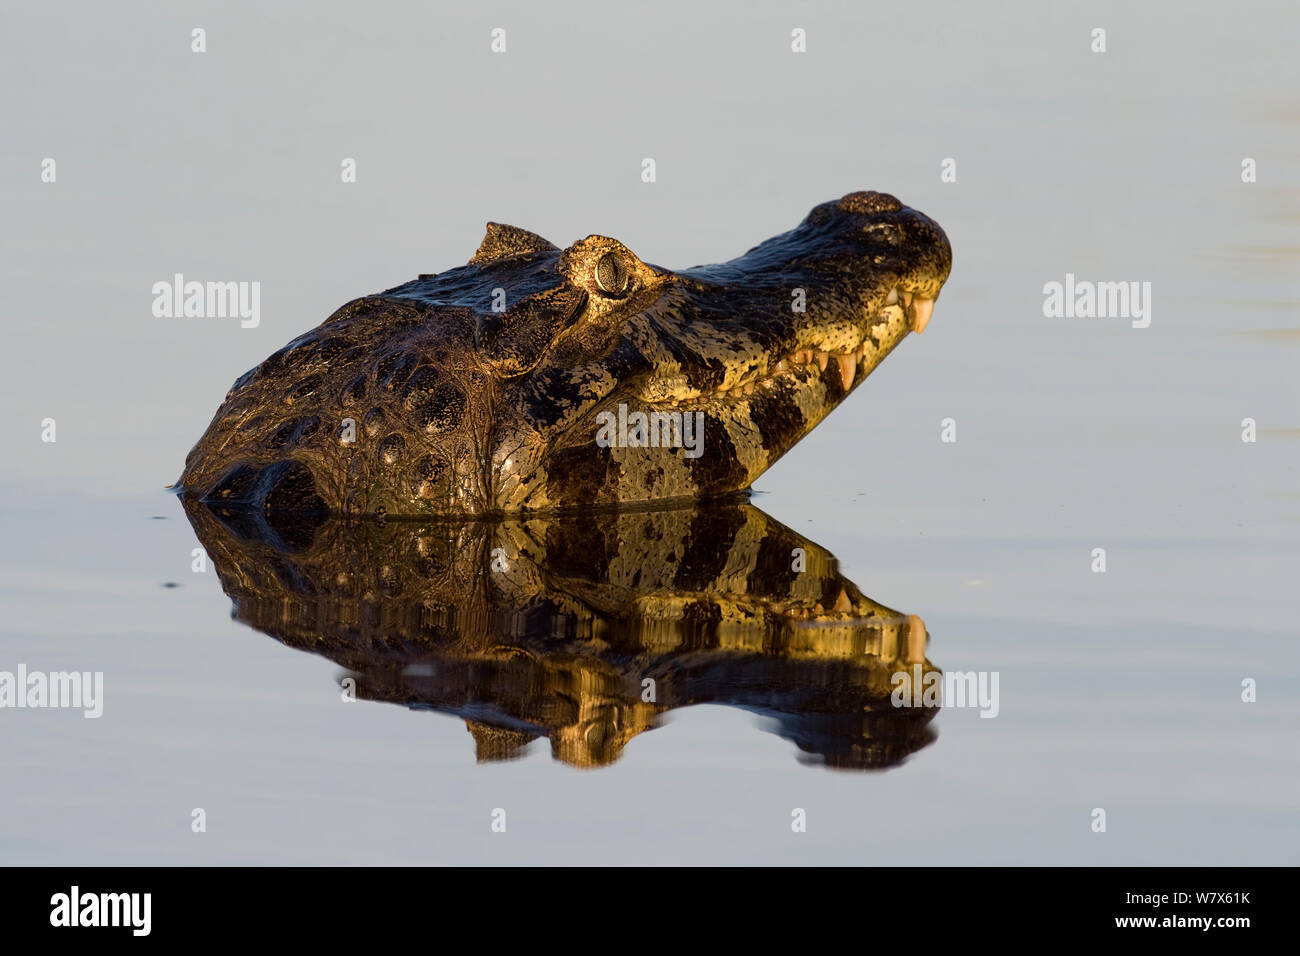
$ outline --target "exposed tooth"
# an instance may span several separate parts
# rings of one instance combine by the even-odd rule
[[[914,293],[907,291],[902,291],[902,297],[903,303],[905,308],[910,307]]]
[[[856,359],[854,355],[848,354],[849,355],[842,354],[836,356],[844,390],[848,391],[854,379],[856,372]]]
[[[826,369],[830,356],[828,352],[816,352],[816,360],[820,370],[824,371]]]
[[[932,315],[935,299],[930,299],[922,298],[918,296],[915,300],[914,305],[914,331],[919,334],[924,331],[930,320]]]
[[[842,588],[833,607],[834,611],[842,613],[852,609],[852,603],[845,591]]]
[[[899,299],[899,292],[897,288],[890,291],[885,301],[885,306],[896,304]]]

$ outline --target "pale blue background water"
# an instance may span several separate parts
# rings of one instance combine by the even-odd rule
[[[1297,619],[1300,116],[1294,4],[1099,4],[1049,11],[1036,4],[656,4],[635,12],[601,3],[414,10],[382,3],[277,11],[251,4],[154,5],[121,12],[94,5],[9,4],[0,16],[0,241],[5,325],[0,392],[0,668],[104,670],[107,701],[98,722],[67,711],[0,711],[0,863],[420,862],[1297,863],[1300,787]],[[468,259],[488,218],[532,228],[563,245],[595,231],[617,236],[645,259],[673,267],[725,259],[796,223],[813,204],[861,187],[887,190],[939,220],[953,242],[955,266],[926,336],[909,339],[835,415],[759,483],[759,506],[840,556],[843,569],[871,598],[926,619],[938,667],[1001,672],[1001,716],[942,711],[938,741],[895,770],[862,776],[800,766],[794,747],[734,709],[695,707],[632,741],[614,768],[584,773],[553,762],[542,743],[520,762],[478,767],[462,722],[378,703],[340,704],[333,665],[234,624],[215,576],[189,573],[193,535],[166,486],[235,377],[347,300]],[[1139,331],[1123,320],[1043,319],[1041,286],[1069,272],[1088,279],[1153,282],[1153,325]],[[149,286],[179,271],[193,278],[261,281],[263,322],[153,319]],[[1109,29],[1109,53],[1088,52],[1093,26]],[[359,183],[338,182],[342,157],[358,159]],[[206,27],[209,53],[189,53],[191,27]],[[488,53],[493,26],[507,28],[508,54]],[[1108,548],[1108,574],[1089,572],[1091,548]],[[1259,161],[1259,183],[1240,183],[1241,157]],[[491,808],[508,809],[508,833],[489,833]],[[788,52],[794,26],[808,30],[808,54]],[[658,160],[658,183],[639,182],[642,156]],[[790,833],[790,808],[808,810],[808,833]],[[42,418],[58,419],[58,444],[40,443]],[[939,443],[942,418],[958,420],[958,443]],[[1089,831],[1091,808],[1107,808],[1108,833]],[[38,180],[44,156],[57,158],[58,184]],[[1242,678],[1259,681],[1258,703],[1239,702]],[[940,160],[957,158],[958,182],[939,182]],[[1239,441],[1245,416],[1259,421],[1258,444]],[[208,833],[190,833],[191,808],[207,810]]]

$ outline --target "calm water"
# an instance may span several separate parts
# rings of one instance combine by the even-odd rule
[[[1079,14],[1026,10],[1009,22],[961,3],[890,12],[888,30],[857,6],[659,7],[612,18],[584,5],[562,18],[520,4],[482,16],[343,7],[314,16],[155,7],[130,20],[93,6],[60,15],[33,4],[3,14],[0,264],[6,310],[0,425],[0,671],[103,671],[103,713],[0,708],[0,863],[818,862],[823,863],[1300,863],[1296,569],[1300,534],[1300,271],[1300,72],[1291,53],[1300,18],[1291,4],[1138,11],[1106,3]],[[340,645],[341,625],[309,614],[290,573],[378,575],[386,538],[295,552],[188,517],[167,486],[234,378],[347,300],[468,259],[487,219],[516,223],[564,244],[598,231],[669,267],[725,259],[796,223],[813,204],[858,188],[886,189],[940,221],[954,246],[954,268],[926,335],[908,340],[833,416],[761,480],[744,521],[784,546],[803,541],[828,588],[873,611],[835,632],[801,625],[782,631],[798,666],[762,647],[727,657],[705,642],[674,644],[629,590],[593,611],[601,569],[587,566],[540,591],[582,604],[509,626],[473,617],[420,618],[419,587],[447,606],[474,538],[436,545],[442,563],[404,571],[363,641]],[[999,674],[998,716],[949,706],[902,726],[870,719],[883,664],[908,658],[913,615],[924,624],[928,667]],[[150,286],[174,275],[262,282],[262,321],[154,319]],[[1043,318],[1043,284],[1065,278],[1152,283],[1152,322]],[[670,530],[743,556],[743,542],[697,516],[674,516]],[[584,626],[611,636],[598,650],[546,645],[543,628]],[[635,693],[648,665],[668,690],[651,709]],[[759,574],[745,600],[772,597],[783,581]],[[508,53],[488,53],[490,27],[508,29]],[[444,635],[411,650],[402,637],[423,627]],[[1089,52],[1092,27],[1108,28],[1108,53]],[[789,53],[794,26],[808,30],[808,53]],[[342,158],[357,159],[358,182],[339,183]],[[192,27],[207,29],[208,52],[190,53]],[[644,156],[658,161],[658,182],[639,182]],[[42,158],[57,160],[57,183],[40,182]],[[1256,159],[1258,182],[1241,183],[1242,158]],[[213,559],[203,573],[190,568],[201,542]],[[956,158],[957,182],[939,182],[945,157]],[[44,418],[56,419],[57,443],[40,441]],[[1091,571],[1093,549],[1106,548],[1107,573]],[[1107,832],[1091,832],[1093,808],[1106,809]],[[939,441],[944,418],[956,420],[957,442]],[[1257,421],[1258,441],[1240,440],[1245,417]],[[493,809],[506,810],[507,832],[491,832]],[[806,811],[807,832],[791,832],[793,809]],[[713,577],[715,600],[742,600]],[[667,575],[663,554],[638,565]],[[617,537],[634,554],[638,529]],[[360,700],[340,700],[348,676]]]

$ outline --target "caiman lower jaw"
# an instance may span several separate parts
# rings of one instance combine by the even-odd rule
[[[745,376],[730,386],[699,394],[674,404],[696,408],[720,402],[739,400],[754,395],[762,389],[783,380],[800,382],[819,377],[829,367],[836,368],[845,394],[852,388],[869,350],[875,348],[865,333],[851,349],[830,351],[813,348],[801,348],[787,353],[764,370]],[[918,334],[925,330],[933,314],[935,300],[898,287],[889,292],[882,307],[864,332],[897,318],[902,318],[907,329]]]

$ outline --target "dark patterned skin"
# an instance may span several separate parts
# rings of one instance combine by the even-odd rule
[[[350,514],[455,515],[553,511],[719,495],[745,489],[838,405],[910,332],[923,330],[951,264],[950,244],[938,224],[886,194],[862,191],[815,207],[799,226],[726,263],[676,272],[644,263],[616,240],[593,235],[563,250],[527,231],[494,223],[469,264],[354,301],[238,379],[187,460],[179,488],[204,500],[262,511],[321,511]],[[620,405],[632,412],[687,417],[704,425],[700,448],[619,446],[600,443],[600,413],[617,414]]]
[[[362,520],[212,507],[186,496],[183,506],[240,620],[293,647],[324,655],[348,670],[357,699],[386,701],[463,717],[475,739],[480,761],[516,757],[531,740],[548,738],[556,759],[584,768],[612,763],[632,737],[659,724],[667,711],[704,702],[738,707],[765,716],[806,755],[800,759],[840,768],[872,769],[894,765],[933,740],[934,706],[895,706],[891,698],[898,672],[939,673],[927,657],[928,634],[922,619],[877,604],[840,573],[833,555],[750,505],[730,501],[698,502],[688,507],[482,520]]]

